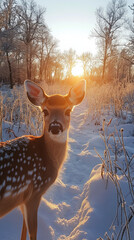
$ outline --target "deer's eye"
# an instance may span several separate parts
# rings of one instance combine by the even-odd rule
[[[71,110],[72,109],[67,109],[65,112],[66,117],[67,116],[70,116]]]
[[[49,113],[47,109],[44,109],[43,112],[45,117],[49,115]]]

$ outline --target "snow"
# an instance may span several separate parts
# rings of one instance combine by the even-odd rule
[[[101,161],[95,150],[102,156],[104,155],[105,144],[100,136],[100,132],[102,132],[102,125],[95,125],[93,121],[88,114],[88,103],[86,98],[82,103],[82,104],[76,107],[72,113],[69,141],[68,157],[56,182],[42,198],[38,213],[38,232],[37,239],[42,240],[95,240],[100,237],[104,237],[106,231],[111,237],[111,235],[115,228],[119,228],[115,222],[114,226],[109,230],[116,216],[117,204],[117,196],[115,187],[110,177],[107,185],[107,177],[105,173],[103,179],[101,176]],[[22,216],[19,210],[15,209],[10,213],[0,220],[0,239],[5,240],[16,240],[20,239],[22,223]],[[115,130],[115,124],[118,131],[123,127],[124,142],[127,150],[130,155],[134,154],[134,125],[129,121],[116,118],[112,116],[112,121],[107,130],[107,136]],[[9,122],[3,122],[3,136],[4,140],[14,137],[12,132],[8,133],[5,129],[9,128]],[[125,194],[128,194],[128,186],[125,180],[120,177],[119,180]],[[25,133],[25,126],[24,124],[18,133],[18,128],[14,126],[14,131],[17,136],[19,136]],[[134,231],[133,227],[134,221],[131,221],[130,226],[131,236],[134,236]],[[111,118],[110,115],[104,117],[108,123]],[[120,160],[123,160],[123,151],[120,154]],[[127,205],[132,204],[128,196],[128,200]],[[110,142],[112,145],[112,138]]]

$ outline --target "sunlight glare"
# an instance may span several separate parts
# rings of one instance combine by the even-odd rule
[[[77,62],[73,68],[72,69],[72,75],[75,76],[82,76],[83,74],[83,70],[82,66],[80,62]]]

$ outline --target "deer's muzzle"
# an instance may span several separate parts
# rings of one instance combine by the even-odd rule
[[[61,123],[57,121],[53,121],[49,126],[49,127],[48,131],[55,135],[60,134],[58,133],[63,132],[63,127]]]

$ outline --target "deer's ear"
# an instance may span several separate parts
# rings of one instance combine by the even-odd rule
[[[33,82],[29,80],[25,80],[24,85],[25,85],[25,89],[27,93],[27,96],[31,103],[37,106],[40,106],[41,107],[43,103],[46,99],[46,96],[42,88]]]
[[[72,105],[76,105],[80,103],[81,103],[81,102],[83,99],[85,95],[86,89],[86,81],[84,80],[82,80],[80,81],[70,89],[70,91],[68,95],[69,103],[70,101]]]

